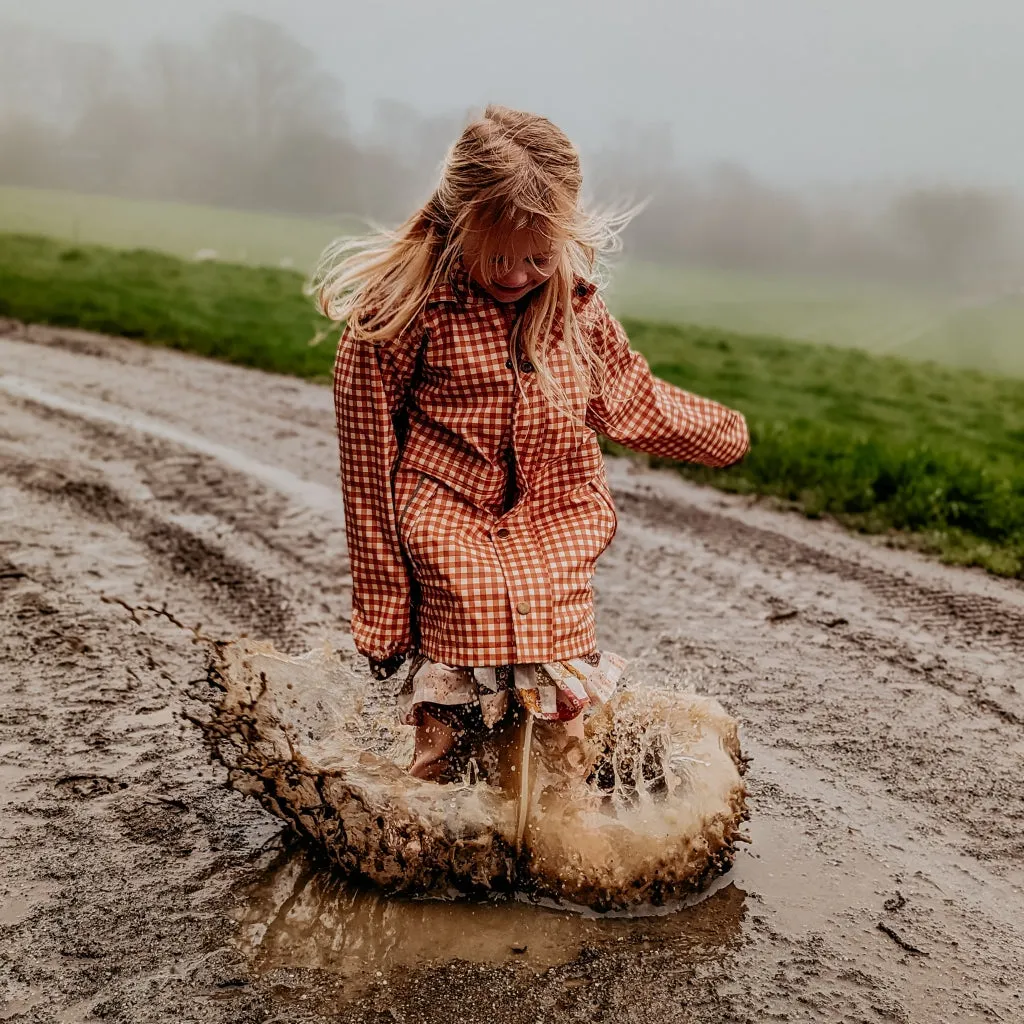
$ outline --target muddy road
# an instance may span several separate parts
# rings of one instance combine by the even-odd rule
[[[0,1021],[588,1021],[1024,1021],[1024,587],[950,568],[619,460],[609,466],[621,524],[597,579],[600,635],[606,647],[679,669],[741,720],[751,764],[752,843],[709,899],[669,917],[598,921],[522,905],[490,906],[385,900],[324,875],[282,840],[277,822],[227,788],[182,712],[204,684],[205,654],[189,627],[213,636],[260,635],[295,653],[324,642],[346,646],[349,583],[341,523],[330,393],[324,388],[110,339],[10,325],[0,341],[0,843]]]

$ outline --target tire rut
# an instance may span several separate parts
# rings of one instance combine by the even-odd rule
[[[1024,655],[1024,613],[988,596],[961,593],[893,575],[880,568],[849,560],[788,537],[686,504],[661,497],[619,492],[615,496],[620,508],[640,520],[654,526],[684,528],[698,535],[706,545],[724,554],[734,554],[738,547],[748,550],[756,559],[775,568],[811,568],[861,585],[875,596],[918,615],[918,622],[925,627],[939,625],[953,629],[972,640],[983,639],[991,646]]]
[[[99,521],[111,523],[132,539],[144,545],[158,563],[176,576],[184,578],[199,592],[227,611],[229,619],[281,643],[287,643],[296,626],[289,598],[278,581],[260,574],[181,526],[154,516],[138,505],[131,503],[106,482],[69,477],[60,468],[42,463],[6,457],[0,463],[0,472],[19,487],[69,504],[82,514]]]
[[[83,417],[24,398],[16,403],[47,423],[66,424],[70,433],[91,446],[90,457],[97,462],[107,459],[115,451],[119,460],[130,461],[139,479],[160,502],[184,513],[213,516],[257,542],[302,573],[319,576],[324,593],[345,590],[338,581],[347,581],[350,570],[341,530],[341,493],[338,489],[339,523],[331,522],[314,509],[298,508],[285,495],[267,489],[244,474],[228,468],[214,458],[135,431]]]

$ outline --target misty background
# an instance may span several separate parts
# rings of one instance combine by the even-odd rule
[[[428,196],[444,152],[470,115],[492,100],[550,115],[581,146],[589,196],[608,202],[650,199],[625,240],[630,258],[700,268],[812,275],[939,286],[970,295],[1024,292],[1024,223],[1016,185],[1024,179],[1024,141],[1015,107],[1024,82],[1024,4],[941,0],[833,6],[802,0],[603,4],[598,2],[381,4],[182,1],[161,10],[126,0],[80,4],[0,0],[0,184],[178,201],[341,220],[352,215],[399,222]]]

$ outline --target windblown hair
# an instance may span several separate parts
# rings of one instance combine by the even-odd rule
[[[605,257],[619,248],[619,234],[634,212],[585,213],[581,203],[582,178],[578,153],[564,133],[545,117],[492,105],[465,129],[446,157],[439,184],[428,202],[396,230],[336,241],[323,254],[311,284],[322,312],[334,321],[347,321],[352,337],[381,345],[400,336],[422,311],[430,293],[470,251],[481,279],[489,282],[494,258],[506,255],[513,233],[527,228],[560,254],[553,274],[533,291],[517,326],[519,344],[535,368],[539,387],[557,406],[566,407],[564,392],[549,370],[548,349],[555,323],[563,322],[562,336],[573,372],[584,394],[592,396],[603,388],[605,369],[599,355],[582,335],[570,301],[577,277],[592,282],[603,270]]]

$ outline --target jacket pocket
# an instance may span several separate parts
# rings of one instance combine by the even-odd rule
[[[411,540],[416,526],[429,506],[439,487],[438,481],[419,471],[400,470],[396,483],[396,527],[400,544],[403,551],[415,566],[415,560],[411,550]]]
[[[601,508],[603,515],[603,524],[606,528],[599,554],[603,552],[610,544],[617,532],[618,524],[618,515],[607,483],[599,478],[591,481],[588,486]]]

